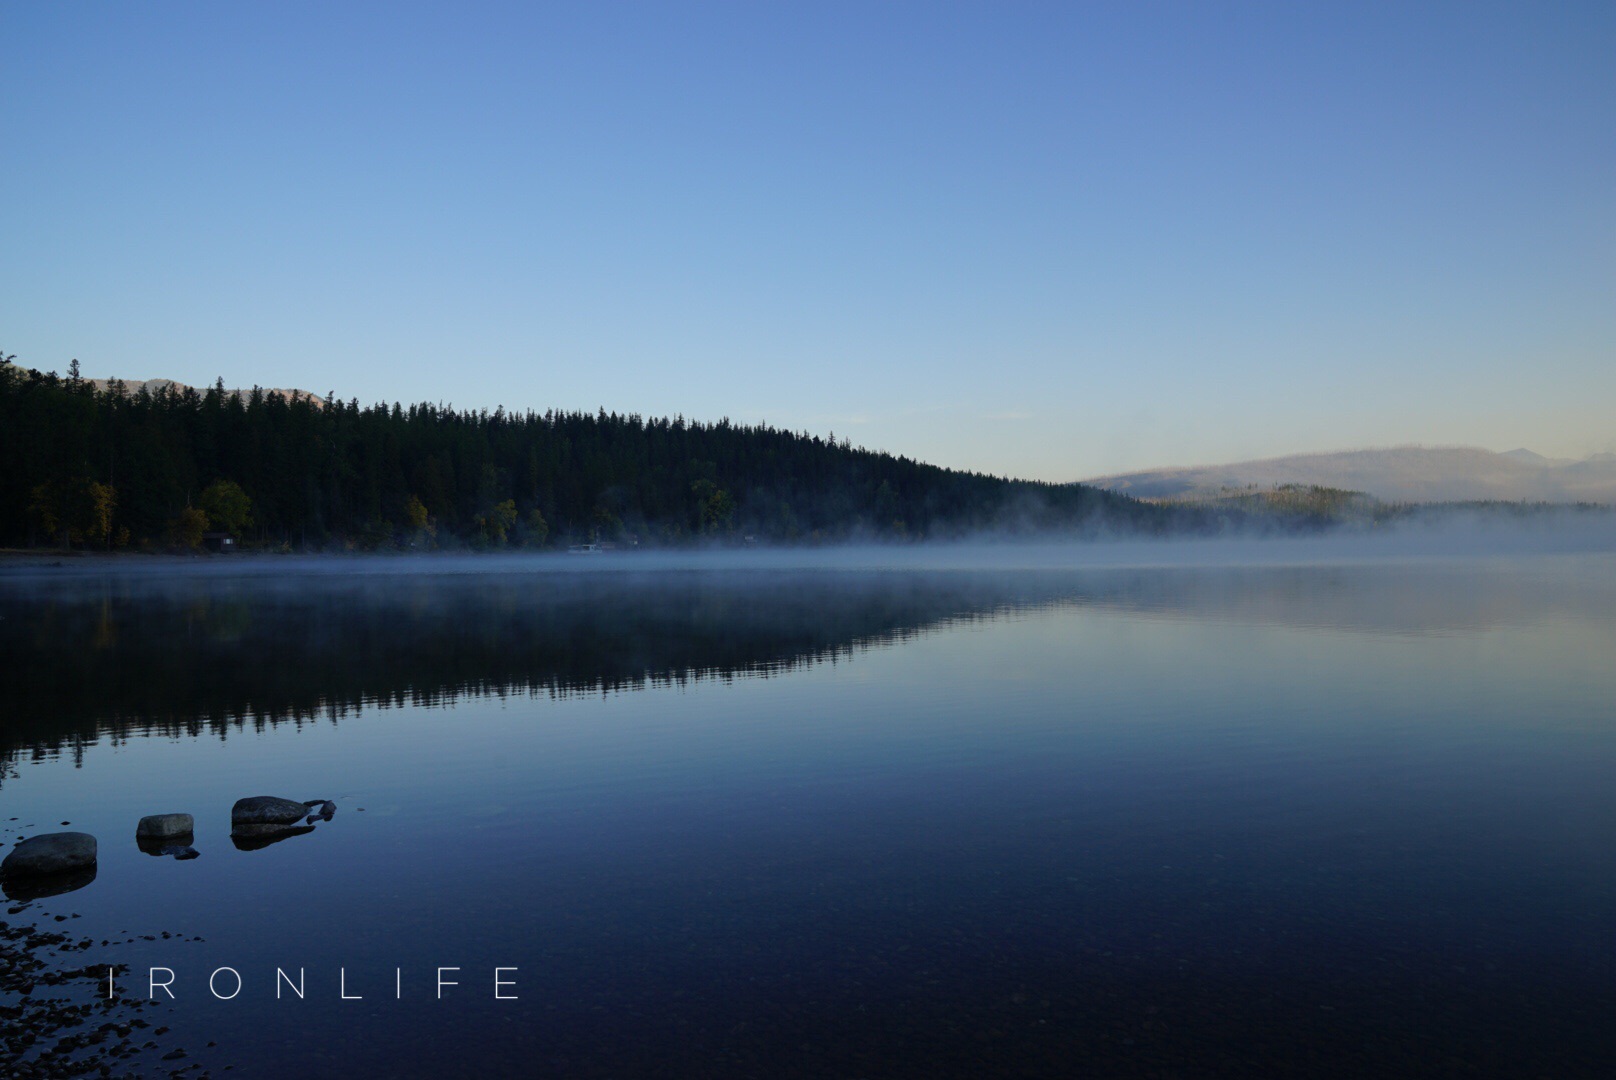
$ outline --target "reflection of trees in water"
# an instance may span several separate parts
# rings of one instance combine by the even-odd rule
[[[777,675],[903,641],[956,622],[1064,603],[1132,613],[1385,633],[1446,632],[1612,608],[1607,590],[1473,571],[1440,573],[1431,568],[1339,568],[958,572],[883,572],[441,575],[77,579],[0,582],[0,650],[14,674],[5,690],[6,723],[0,727],[0,776],[24,759],[70,753],[77,763],[87,746],[151,734],[197,737],[337,721],[364,707],[448,707],[468,696],[561,698]]]
[[[358,582],[324,579],[278,582],[102,582],[45,596],[0,595],[0,645],[21,676],[6,694],[13,721],[0,730],[0,762],[70,753],[77,763],[89,745],[148,735],[201,737],[337,721],[365,707],[448,707],[468,696],[563,698],[778,675],[912,638],[944,623],[985,618],[1006,607],[1056,602],[1065,594],[1055,583],[1026,574],[1018,585],[959,575],[853,574],[772,579],[754,575],[665,575],[659,578],[496,579],[416,576]]]

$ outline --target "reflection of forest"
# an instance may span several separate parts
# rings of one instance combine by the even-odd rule
[[[81,749],[101,739],[149,733],[197,735],[339,716],[362,705],[444,704],[465,693],[567,695],[774,673],[898,641],[954,621],[1061,604],[1162,615],[1383,632],[1444,632],[1575,613],[1601,618],[1616,607],[1607,589],[1589,589],[1571,579],[1500,575],[1472,568],[1399,567],[977,572],[666,572],[658,574],[426,574],[270,577],[14,577],[0,581],[0,646],[9,670],[0,760]]]
[[[713,678],[771,674],[912,635],[945,620],[985,616],[1002,605],[1050,602],[1064,595],[1054,583],[1023,582],[1014,588],[984,579],[923,575],[812,575],[783,579],[754,575],[565,576],[414,576],[366,579],[86,581],[62,587],[0,588],[0,645],[17,675],[5,692],[9,720],[0,731],[0,753],[74,751],[103,737],[149,733],[198,735],[341,715],[362,705],[444,705],[462,694],[597,693]]]

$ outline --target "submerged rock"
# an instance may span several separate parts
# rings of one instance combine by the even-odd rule
[[[137,827],[137,838],[162,839],[190,838],[194,831],[194,820],[192,815],[180,813],[145,816],[140,820]]]
[[[303,825],[289,825],[285,826],[247,826],[243,827],[255,831],[243,832],[238,830],[232,834],[232,842],[237,849],[243,851],[259,850],[296,836],[306,835],[315,831],[313,826]]]
[[[0,863],[0,876],[5,878],[60,874],[94,867],[97,860],[97,842],[94,836],[85,833],[65,832],[38,835],[22,841]]]
[[[305,823],[312,824],[317,821],[331,821],[337,809],[336,804],[330,800],[313,800],[304,802],[305,807],[309,812]]]
[[[199,854],[192,845],[194,839],[189,833],[182,836],[163,838],[137,836],[137,846],[142,852],[155,857],[173,857],[179,860],[184,860],[199,857]]]
[[[257,796],[238,800],[232,810],[232,835],[252,835],[300,824],[308,811],[304,803],[271,796]]]
[[[10,876],[0,879],[0,889],[8,899],[16,901],[30,901],[69,893],[85,887],[95,881],[97,876],[97,867],[93,864],[86,868],[42,875],[22,875]]]

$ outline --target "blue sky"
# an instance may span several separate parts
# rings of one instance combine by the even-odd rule
[[[0,102],[0,348],[35,366],[62,370],[76,356],[87,374],[294,387],[358,398],[765,420],[953,466],[1060,481],[1141,467],[1399,443],[1466,444],[1576,456],[1616,447],[1616,4],[816,4],[18,4],[0,5],[4,71]]]

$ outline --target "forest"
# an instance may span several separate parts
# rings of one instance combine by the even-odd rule
[[[241,393],[212,388],[100,385],[80,377],[76,360],[66,376],[34,370],[0,351],[0,545],[192,551],[225,534],[242,548],[265,550],[394,550],[538,548],[588,543],[617,546],[943,539],[980,534],[1163,532],[1204,526],[1204,511],[1159,507],[1082,485],[1029,482],[942,468],[828,438],[769,427],[609,413],[461,410],[430,404],[372,404],[253,389]]]

